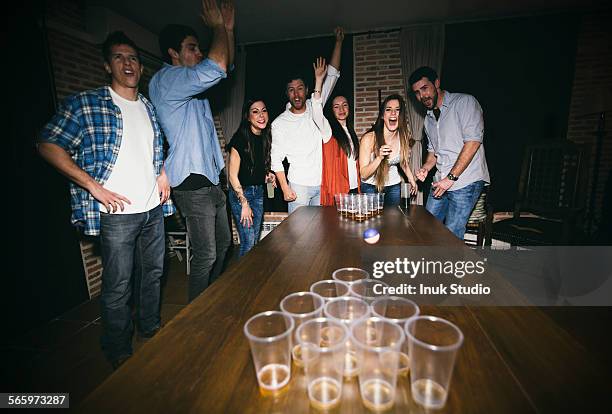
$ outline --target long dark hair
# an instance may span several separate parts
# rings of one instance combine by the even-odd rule
[[[380,106],[377,119],[374,125],[365,133],[374,132],[376,138],[374,152],[376,156],[379,155],[380,147],[385,144],[384,133],[384,116],[385,108],[389,101],[394,100],[398,100],[400,105],[400,111],[398,123],[400,146],[400,166],[409,162],[410,148],[416,143],[412,137],[410,128],[407,122],[406,111],[406,103],[402,96],[398,94],[392,94],[385,99]],[[375,173],[377,190],[381,191],[384,187],[389,168],[388,162],[381,162],[378,167]]]
[[[255,155],[254,145],[251,142],[251,137],[254,135],[251,129],[251,125],[249,121],[249,115],[251,107],[254,103],[262,101],[265,106],[265,100],[258,98],[251,98],[246,100],[245,101],[242,110],[241,122],[237,130],[232,139],[233,142],[237,137],[238,134],[243,135],[246,139],[245,151],[249,154],[249,161],[248,165],[251,176],[254,171],[256,153]],[[261,138],[263,141],[263,147],[264,163],[266,172],[271,171],[271,160],[270,156],[272,139],[271,134],[271,123],[269,117],[266,127],[262,131]]]
[[[338,144],[348,157],[353,156],[356,160],[359,155],[359,140],[354,128],[353,120],[351,111],[349,109],[349,114],[346,120],[346,126],[349,133],[348,137],[344,129],[333,113],[333,100],[339,97],[343,97],[348,102],[348,100],[342,95],[337,95],[332,99],[330,99],[330,103],[326,108],[326,116],[330,124],[332,132],[332,136],[337,140]],[[351,141],[353,150],[351,153]]]

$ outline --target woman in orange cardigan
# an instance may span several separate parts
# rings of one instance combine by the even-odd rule
[[[341,193],[358,193],[360,180],[358,159],[359,155],[359,141],[354,129],[348,101],[344,96],[338,96],[333,99],[331,106],[333,116],[328,116],[332,133],[332,137],[328,142],[323,144],[323,163],[321,191],[321,206],[334,206],[334,194]]]

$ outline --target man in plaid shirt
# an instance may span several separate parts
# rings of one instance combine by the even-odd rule
[[[174,213],[169,199],[170,188],[163,166],[163,136],[152,105],[144,96],[138,93],[138,85],[143,69],[136,45],[123,32],[114,32],[108,36],[102,47],[105,71],[111,76],[111,85],[83,92],[68,98],[52,119],[42,130],[38,147],[40,155],[70,180],[72,214],[71,221],[87,235],[100,236],[103,267],[101,300],[103,331],[101,342],[103,350],[115,369],[132,354],[132,336],[134,327],[128,302],[132,293],[132,270],[136,278],[135,302],[138,306],[137,325],[140,336],[146,338],[153,336],[160,329],[160,279],[162,274],[165,245],[163,216]]]

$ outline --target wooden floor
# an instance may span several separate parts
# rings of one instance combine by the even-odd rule
[[[99,298],[95,298],[80,305],[43,326],[15,338],[3,338],[1,352],[3,363],[1,392],[70,392],[70,404],[73,409],[113,372],[111,366],[102,353],[99,342],[101,330]],[[168,270],[164,280],[164,286],[162,295],[162,325],[166,324],[187,305],[187,280],[185,264],[174,257],[168,261]],[[133,345],[136,355],[144,343],[138,340],[135,335]],[[234,253],[229,262],[237,260]]]

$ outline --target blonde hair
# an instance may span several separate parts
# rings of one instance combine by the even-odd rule
[[[406,111],[406,103],[402,96],[398,94],[392,94],[386,98],[380,106],[377,120],[367,132],[373,132],[375,135],[374,148],[373,148],[375,156],[379,155],[381,146],[385,145],[384,132],[384,120],[383,120],[385,109],[389,101],[394,100],[398,100],[400,105],[399,122],[398,130],[400,147],[400,165],[407,165],[410,158],[410,148],[414,145],[415,141],[412,137],[411,129],[407,122]],[[376,187],[379,192],[383,190],[389,171],[389,164],[386,162],[381,162],[375,172]]]

